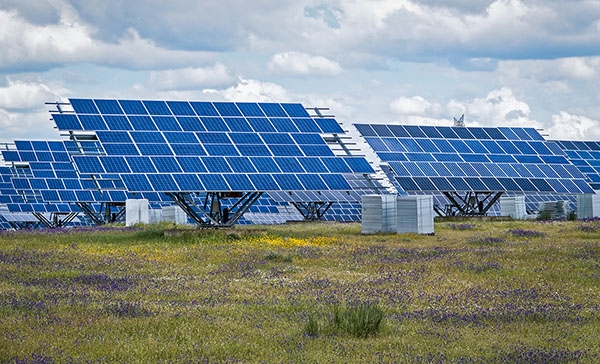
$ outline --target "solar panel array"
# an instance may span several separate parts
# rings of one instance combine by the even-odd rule
[[[70,140],[52,141],[15,140],[14,147],[2,149],[2,155],[11,168],[0,167],[0,229],[36,223],[35,215],[80,211],[80,204],[122,203],[128,198],[147,198],[154,208],[175,201],[195,223],[193,207],[203,205],[216,196],[218,208],[232,208],[243,203],[246,217],[236,216],[238,223],[279,223],[313,214],[325,220],[361,221],[361,195],[386,192],[382,184],[371,176],[374,170],[364,157],[341,153],[346,148],[336,149],[329,144],[345,133],[333,117],[311,116],[301,104],[283,103],[213,102],[99,99],[71,99],[68,107],[57,104],[58,111],[52,113],[53,122]],[[558,197],[573,202],[574,194],[591,193],[600,188],[600,142],[548,141],[534,128],[502,128],[444,127],[406,125],[354,124],[359,132],[387,168],[387,175],[400,193],[435,195],[439,204],[467,204],[471,191],[480,203],[486,201],[484,213],[498,213],[493,206],[501,194],[527,196],[528,208],[535,209],[535,203]],[[227,200],[232,196],[245,196],[237,200]],[[75,224],[90,222],[74,220]]]
[[[99,155],[74,155],[73,160],[81,174],[101,175],[118,174],[128,191],[142,192],[197,191],[285,191],[350,190],[350,186],[342,174],[349,173],[372,173],[373,169],[363,157],[336,157],[320,134],[344,132],[333,118],[312,118],[301,104],[205,102],[71,99],[74,113],[52,114],[59,130],[78,131],[94,131],[104,152]]]
[[[568,161],[563,152],[556,144],[546,141],[539,132],[532,128],[511,128],[507,127],[493,128],[418,126],[408,125],[355,124],[356,128],[381,160],[389,165],[394,174],[393,178],[399,188],[407,192],[419,192],[423,191],[440,192],[496,191],[517,193],[570,194],[593,193],[592,188],[586,183],[585,176],[573,165]]]
[[[11,182],[20,190],[26,190],[37,191],[45,202],[62,203],[80,202],[85,203],[110,202],[124,202],[128,199],[135,198],[145,198],[152,202],[165,201],[165,197],[155,193],[148,193],[135,196],[122,190],[125,188],[117,175],[109,175],[102,179],[96,180],[89,178],[81,178],[71,159],[71,154],[80,154],[80,149],[74,141],[37,141],[15,140],[15,150],[6,150],[2,152],[6,163],[26,163],[31,171],[31,176],[14,177]]]
[[[556,140],[555,142],[565,153],[568,160],[574,165],[584,174],[589,185],[595,190],[600,190],[600,143],[592,141],[576,141]]]

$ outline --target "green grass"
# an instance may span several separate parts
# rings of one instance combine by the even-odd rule
[[[165,235],[174,226],[160,225],[146,227],[11,233],[0,234],[0,363],[74,362],[244,362],[363,363],[367,362],[448,363],[594,363],[600,361],[600,223],[596,221],[488,221],[468,220],[460,223],[436,222],[434,237],[411,234],[360,235],[360,224],[305,223],[275,226],[238,227],[228,230],[187,231]]]

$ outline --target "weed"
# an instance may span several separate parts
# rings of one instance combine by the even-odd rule
[[[283,254],[272,251],[271,251],[267,254],[266,259],[270,261],[281,262],[289,263],[293,261],[291,255]]]
[[[455,224],[457,223],[450,223],[446,225],[448,228],[456,230],[470,230],[476,227],[476,225],[467,223]]]
[[[333,335],[346,335],[358,338],[365,338],[373,336],[380,332],[384,316],[384,312],[378,305],[370,303],[360,303],[356,304],[335,304],[327,307],[325,314],[320,316],[325,316],[325,320],[319,320],[319,316],[315,314],[309,315],[305,328],[305,334],[309,336],[316,337],[323,333]]]
[[[524,238],[531,237],[540,237],[545,236],[543,232],[529,230],[519,229],[510,229],[512,230],[508,230],[508,233],[515,237],[526,237]]]

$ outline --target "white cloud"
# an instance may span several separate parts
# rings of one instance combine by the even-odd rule
[[[62,100],[70,92],[58,83],[45,81],[34,77],[22,76],[22,79],[7,78],[4,86],[0,87],[0,141],[8,141],[18,138],[46,138],[50,135],[57,135],[56,130],[53,129],[54,125],[49,119],[48,107],[44,103]]]
[[[588,59],[582,57],[578,58],[567,58],[559,60],[559,68],[562,74],[571,78],[578,79],[589,80],[595,78],[597,74],[596,69],[598,66],[598,59]]]
[[[389,106],[391,110],[395,113],[402,115],[426,115],[434,105],[421,96],[417,96],[409,97],[402,96],[392,101]]]
[[[45,102],[56,101],[61,99],[61,95],[55,91],[53,89],[50,85],[40,82],[30,81],[14,80],[14,81],[9,78],[6,87],[0,87],[0,108],[8,110],[27,110],[34,109],[38,110],[43,107]],[[60,91],[65,92],[61,87]]]
[[[600,140],[600,121],[589,118],[585,116],[578,115],[574,115],[564,111],[561,112],[552,116],[552,126],[547,130],[550,136],[550,139],[559,140]]]
[[[342,68],[338,63],[321,56],[313,56],[305,53],[297,52],[282,52],[272,56],[267,66],[272,71],[292,74],[297,75],[307,75],[334,76],[342,73]]]
[[[516,98],[510,88],[504,87],[499,89],[489,92],[485,98],[479,98],[463,103],[453,100],[448,105],[448,107],[458,111],[461,107],[465,109],[465,126],[504,126],[527,127],[541,127],[540,123],[530,117],[531,111],[528,104]]]
[[[46,140],[59,138],[58,132],[54,129],[54,125],[49,119],[49,112],[45,109],[41,109],[34,112],[22,113],[0,109],[0,127],[2,131],[0,135],[0,141],[5,142],[10,142],[16,139],[41,139]]]
[[[286,102],[290,101],[290,96],[287,90],[278,84],[250,79],[244,79],[240,78],[239,83],[224,90],[207,89],[203,91],[208,94],[218,94],[222,96],[227,100],[242,102],[246,101],[251,102]]]
[[[154,71],[150,73],[149,80],[149,86],[161,90],[186,90],[196,88],[208,88],[230,84],[235,80],[229,73],[226,67],[220,63],[216,63],[213,67],[203,68],[188,68],[160,71]]]
[[[68,5],[63,2],[57,1],[57,7],[60,14],[60,21],[56,23],[40,25],[36,24],[30,24],[15,11],[0,10],[0,69],[16,70],[33,67],[42,68],[49,68],[68,63],[88,62],[130,68],[141,68],[162,67],[167,64],[172,67],[204,63],[212,57],[206,52],[192,52],[177,50],[169,50],[160,48],[151,40],[141,38],[135,30],[131,29],[115,43],[105,43],[94,39],[95,29],[81,22],[76,12]]]

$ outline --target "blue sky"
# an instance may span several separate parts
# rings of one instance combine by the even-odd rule
[[[600,1],[508,0],[405,1],[401,0],[336,0],[254,1],[128,0],[0,0],[0,141],[19,139],[58,139],[44,102],[65,101],[68,97],[302,102],[305,106],[327,107],[349,129],[352,123],[389,123],[452,125],[452,118],[465,114],[466,126],[527,126],[541,128],[551,139],[600,140]]]

